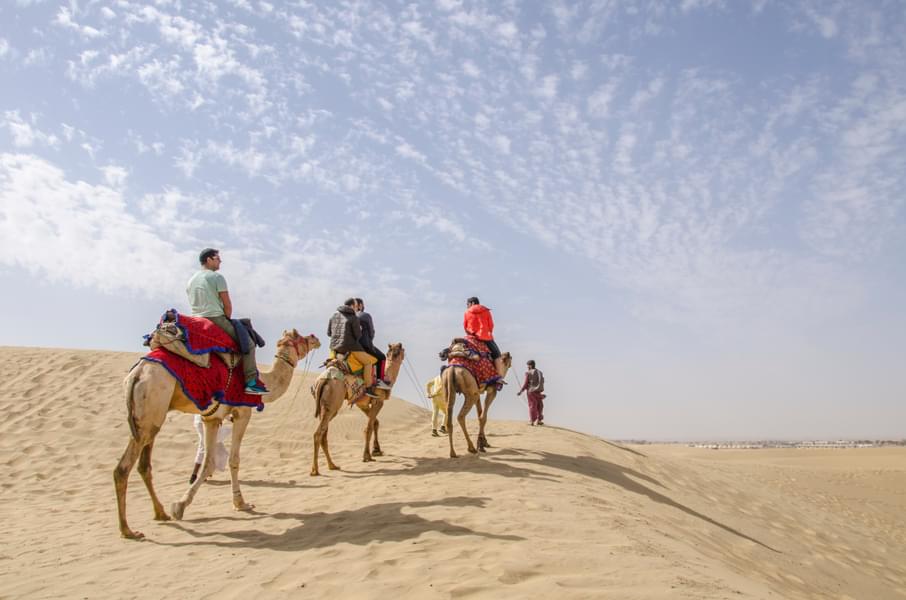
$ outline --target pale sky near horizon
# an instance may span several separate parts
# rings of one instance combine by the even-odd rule
[[[906,2],[733,2],[720,0],[547,2],[440,0],[432,2],[205,0],[6,0],[0,7],[0,303],[5,318],[0,344],[141,351],[140,340],[167,307],[186,308],[184,288],[203,246],[219,247],[237,314],[251,316],[270,343],[258,355],[267,363],[283,327],[324,336],[328,318],[346,296],[363,296],[376,322],[378,344],[403,341],[420,387],[440,366],[435,353],[459,332],[466,297],[476,295],[494,311],[498,344],[513,353],[520,380],[529,357],[546,373],[549,422],[613,439],[906,438]],[[528,420],[512,380],[494,405],[492,417]],[[403,375],[394,393],[422,405],[420,391]]]

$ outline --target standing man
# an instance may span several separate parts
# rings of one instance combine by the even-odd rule
[[[225,278],[218,272],[221,266],[219,250],[211,248],[205,248],[198,257],[202,267],[189,281],[186,290],[192,316],[207,318],[228,334],[236,343],[239,349],[240,343],[231,319],[232,305]],[[258,382],[258,372],[255,355],[256,346],[251,342],[247,353],[242,355],[242,359],[246,394],[261,395],[267,394],[268,390]]]
[[[494,340],[493,334],[494,324],[490,309],[480,304],[478,297],[470,297],[467,301],[467,308],[464,314],[463,325],[465,333],[476,337],[487,345],[499,376],[504,377],[505,371],[499,348]]]
[[[525,375],[524,384],[516,395],[521,395],[523,391],[527,391],[531,425],[543,425],[543,401],[546,397],[544,393],[544,377],[542,372],[536,368],[534,359],[527,361],[528,370]]]
[[[384,377],[384,367],[386,359],[385,354],[374,345],[375,329],[371,315],[365,311],[364,301],[360,298],[355,298],[356,306],[355,305],[356,315],[359,320],[362,332],[359,342],[363,349],[377,359],[376,368],[376,372],[379,382],[387,383]]]
[[[372,397],[378,397],[374,392],[374,384],[372,372],[372,366],[378,361],[375,357],[365,352],[359,341],[362,336],[361,325],[355,311],[356,302],[354,298],[349,298],[339,307],[331,318],[328,325],[327,334],[330,338],[330,348],[333,352],[352,355],[363,365],[363,378],[367,394]],[[377,385],[385,390],[390,388],[381,383]]]

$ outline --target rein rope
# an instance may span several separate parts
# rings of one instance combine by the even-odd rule
[[[432,410],[427,399],[424,395],[422,387],[419,382],[413,363],[407,356],[404,360],[404,365],[407,376],[419,395],[423,405],[428,410]]]
[[[279,354],[276,357],[286,361],[294,370],[300,362],[303,362],[303,372],[308,375],[314,352],[311,348],[307,338],[300,336],[292,344],[300,358],[297,360],[295,365],[287,358]],[[280,424],[281,429],[287,424],[288,420],[296,399],[304,384],[300,383],[287,404],[287,409]],[[304,363],[303,361],[303,354],[299,347],[301,343],[305,346]]]

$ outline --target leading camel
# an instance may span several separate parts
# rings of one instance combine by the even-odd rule
[[[312,390],[316,405],[315,417],[320,419],[313,436],[313,460],[310,476],[320,476],[318,468],[318,448],[322,449],[330,470],[340,469],[331,459],[327,440],[329,424],[346,401],[346,386],[343,379],[321,376],[316,382]],[[376,398],[365,396],[355,404],[368,418],[364,433],[365,439],[363,462],[373,461],[372,456],[382,456],[378,438],[379,424],[377,417],[386,399],[390,397],[392,387],[396,380],[406,353],[401,343],[395,343],[388,346],[384,379],[390,384],[390,389],[384,390],[379,388],[375,390]],[[374,450],[369,451],[372,433],[374,437]]]
[[[166,521],[170,519],[154,490],[152,480],[151,457],[154,441],[169,411],[175,410],[192,414],[201,412],[182,391],[176,380],[161,364],[141,359],[131,370],[124,381],[126,405],[131,438],[113,474],[115,484],[120,533],[124,538],[139,539],[144,537],[142,533],[128,528],[126,517],[126,493],[129,475],[134,464],[138,459],[138,470],[148,490],[153,506],[155,520]],[[239,450],[252,413],[252,407],[221,404],[212,415],[205,417],[205,457],[202,473],[171,508],[174,518],[180,519],[196,493],[214,468],[214,450],[218,431],[224,418],[233,415],[233,429],[229,460],[233,504],[235,510],[250,510],[254,506],[245,502],[241,494],[238,477],[240,461]],[[302,336],[295,329],[284,332],[277,344],[276,359],[270,371],[260,372],[260,378],[271,392],[262,398],[266,404],[281,397],[289,387],[297,363],[309,352],[319,347],[320,343],[315,335]]]
[[[457,417],[459,423],[468,445],[468,451],[473,454],[490,447],[485,436],[485,426],[487,421],[489,409],[497,394],[497,387],[493,385],[480,386],[470,371],[463,367],[451,366],[444,369],[441,376],[446,403],[445,418],[445,424],[449,440],[451,458],[457,458],[453,445],[452,411],[454,406],[457,392],[463,394],[465,399],[464,404]],[[465,417],[473,406],[477,407],[479,422],[478,442],[479,446],[477,450],[473,444],[466,427]],[[504,352],[501,356],[504,369],[501,378],[505,377],[512,364],[512,358],[510,352]],[[484,392],[484,404],[482,407],[481,396]]]

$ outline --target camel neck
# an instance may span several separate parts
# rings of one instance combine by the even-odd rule
[[[276,400],[286,392],[292,380],[294,368],[289,361],[283,359],[277,354],[270,370],[259,372],[260,378],[270,392],[266,395],[262,397],[265,404]]]

